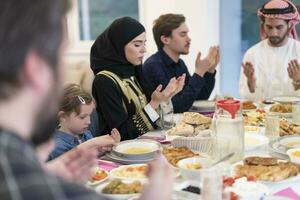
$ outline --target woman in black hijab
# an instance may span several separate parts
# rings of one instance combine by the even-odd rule
[[[143,56],[146,51],[145,46],[145,28],[137,21],[129,17],[124,17],[116,20],[98,37],[92,46],[90,60],[92,70],[96,76],[93,82],[92,91],[93,96],[96,102],[96,108],[99,119],[100,134],[105,134],[113,128],[117,128],[120,131],[122,140],[133,139],[155,128],[155,122],[159,117],[156,111],[161,102],[167,102],[183,88],[185,75],[177,79],[173,78],[163,91],[162,86],[158,86],[151,96],[148,94],[147,85],[143,80],[141,67]]]

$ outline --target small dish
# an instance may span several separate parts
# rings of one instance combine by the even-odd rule
[[[99,168],[100,167],[96,167],[94,173],[90,179],[89,181],[88,179],[87,186],[94,186],[98,185],[108,179],[108,172],[104,170]]]
[[[179,161],[178,161],[177,165],[179,168],[183,177],[184,178],[190,180],[200,180],[201,176],[201,169],[210,167],[213,163],[213,161],[207,158],[197,157],[191,157],[189,158],[183,159]]]
[[[254,150],[265,145],[269,143],[269,139],[266,136],[254,133],[245,133],[245,150],[248,151]]]
[[[300,148],[293,148],[295,149],[290,149],[286,152],[289,157],[291,161],[291,162],[295,163],[300,164]]]

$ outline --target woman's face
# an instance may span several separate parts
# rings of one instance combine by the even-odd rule
[[[126,45],[124,49],[125,53],[125,56],[128,62],[134,65],[138,65],[142,64],[143,57],[145,52],[146,52],[145,44],[146,40],[146,33],[144,32],[142,33],[136,37]]]

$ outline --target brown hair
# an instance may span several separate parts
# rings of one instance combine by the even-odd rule
[[[14,94],[16,90],[22,87],[22,76],[25,59],[29,51],[33,51],[45,61],[49,64],[54,73],[57,73],[57,67],[59,56],[58,52],[63,40],[64,30],[65,26],[64,22],[65,15],[71,6],[71,0],[10,0],[8,1],[1,1],[0,10],[0,60],[0,99],[7,99]]]
[[[154,25],[152,29],[153,35],[158,49],[162,48],[164,45],[161,40],[161,36],[165,36],[167,37],[171,36],[173,30],[177,28],[183,23],[185,22],[185,17],[181,14],[173,14],[169,13],[171,14],[165,14],[160,16],[159,18],[154,21]]]
[[[79,115],[81,111],[81,107],[80,106],[84,104],[90,105],[92,101],[92,99],[91,95],[87,92],[84,91],[79,85],[73,84],[69,84],[64,88],[63,97],[60,104],[59,111],[62,111],[66,113],[67,114],[74,112],[78,115]],[[85,103],[81,102],[84,101]]]

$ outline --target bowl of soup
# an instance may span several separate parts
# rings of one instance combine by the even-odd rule
[[[160,143],[157,142],[152,140],[142,139],[140,140],[130,140],[124,141],[113,147],[113,152],[120,157],[136,159],[144,159],[153,157],[159,153],[160,153],[161,147]]]
[[[210,167],[213,163],[214,162],[210,159],[201,157],[191,157],[189,158],[183,159],[179,161],[178,161],[177,165],[179,168],[182,175],[184,179],[191,180],[197,180],[199,181],[201,177],[201,171],[202,169]]]
[[[300,164],[300,148],[293,148],[295,149],[290,149],[286,152],[289,157],[291,162],[295,163]]]

